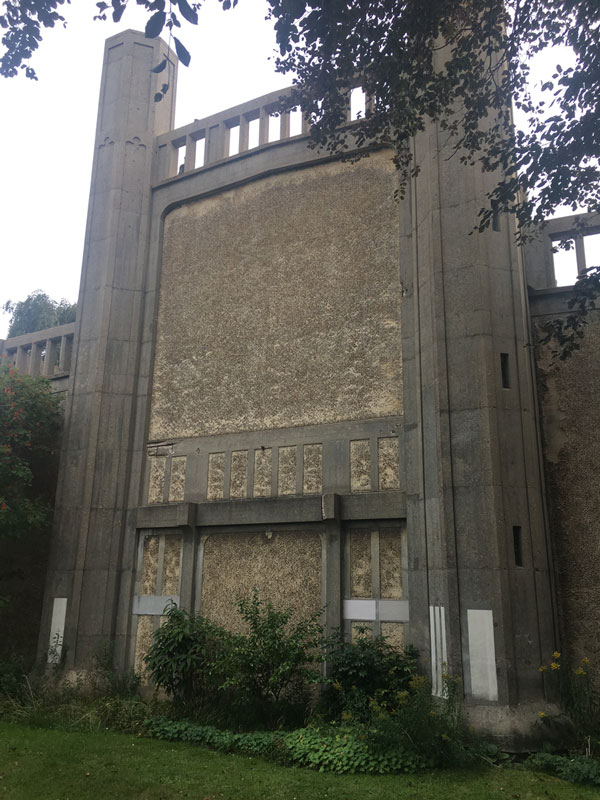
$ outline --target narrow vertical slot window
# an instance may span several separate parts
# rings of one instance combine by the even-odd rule
[[[281,122],[279,114],[273,114],[269,116],[268,142],[274,142],[280,140],[280,132]]]
[[[557,286],[568,286],[572,285],[576,282],[578,274],[576,250],[575,251],[574,243],[571,239],[571,245],[570,249],[563,249],[558,246],[558,242],[552,246],[556,249],[553,253],[553,263],[555,280]]]
[[[179,147],[177,151],[177,174],[182,174],[185,168],[186,146],[184,145]]]
[[[502,388],[508,389],[510,386],[509,359],[509,355],[506,353],[500,353],[501,370]]]
[[[350,102],[350,112],[351,120],[364,119],[365,115],[365,111],[366,99],[364,91],[360,86],[351,91]]]
[[[240,125],[233,126],[229,130],[229,149],[228,156],[233,156],[239,154],[240,132]]]
[[[248,149],[251,149],[257,147],[259,143],[259,118],[254,119],[249,121],[248,128]]]
[[[301,135],[302,131],[302,113],[300,108],[294,108],[290,113],[290,137],[294,136]]]
[[[515,566],[519,567],[523,567],[523,558],[522,535],[522,531],[521,526],[513,526],[512,530],[513,532],[513,543]]]
[[[594,234],[590,234],[583,237],[584,249],[586,264],[587,268],[598,266],[600,266],[600,233],[596,233]]]
[[[195,158],[195,170],[204,166],[205,154],[205,146],[206,140],[204,136],[196,141]]]

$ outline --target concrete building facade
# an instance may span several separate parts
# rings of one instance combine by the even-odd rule
[[[402,201],[395,200],[398,178],[389,152],[380,149],[354,164],[308,148],[305,129],[291,136],[290,114],[280,115],[276,134],[272,117],[279,92],[173,130],[177,60],[162,42],[128,30],[106,43],[78,314],[74,334],[54,534],[40,636],[40,653],[58,641],[69,668],[84,668],[100,643],[113,642],[117,668],[139,667],[168,599],[234,627],[236,597],[258,587],[261,596],[306,613],[322,607],[327,629],[367,624],[399,646],[416,645],[439,695],[445,670],[463,677],[466,704],[475,723],[507,733],[525,729],[546,701],[544,675],[537,670],[558,645],[578,602],[576,566],[562,574],[552,563],[557,550],[549,525],[544,445],[553,438],[551,518],[567,526],[572,498],[569,472],[557,467],[564,449],[560,431],[566,417],[548,411],[579,377],[583,358],[593,366],[594,333],[569,367],[571,378],[546,365],[555,384],[539,399],[531,320],[565,312],[565,297],[553,285],[548,241],[524,255],[514,245],[514,223],[508,216],[483,233],[469,235],[493,178],[446,156],[446,141],[434,123],[414,141],[414,156],[421,169]],[[578,554],[594,539],[597,499],[580,508]],[[161,103],[153,99],[165,77],[150,70],[166,56],[171,89]],[[591,442],[582,431],[566,442],[570,457]],[[577,635],[581,651],[593,638],[594,614]],[[593,603],[596,579],[588,569],[586,600]]]

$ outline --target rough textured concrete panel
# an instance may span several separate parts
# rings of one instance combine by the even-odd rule
[[[147,672],[143,660],[149,649],[152,643],[153,631],[153,617],[148,615],[139,615],[137,623],[136,646],[135,650],[134,669],[136,673],[142,676]]]
[[[400,488],[399,464],[399,443],[397,437],[378,438],[378,463],[379,485],[379,490],[394,490]]]
[[[296,458],[296,446],[280,447],[278,452],[279,456],[278,467],[278,495],[291,495],[296,494],[296,475],[297,471]]]
[[[258,449],[254,451],[254,482],[253,493],[254,497],[267,497],[271,495],[272,463],[272,448]]]
[[[165,544],[161,595],[173,595],[179,593],[180,559],[181,557],[181,548],[182,540],[180,536],[169,535],[165,537]]]
[[[369,598],[372,594],[371,542],[371,532],[368,530],[353,530],[348,534],[350,537],[350,564],[351,596],[359,598]]]
[[[230,492],[230,499],[242,499],[247,497],[248,463],[248,450],[231,452]]]
[[[294,608],[298,620],[321,607],[321,542],[319,534],[295,531],[278,533],[270,531],[256,534],[213,534],[207,538],[204,549],[202,592],[202,614],[232,630],[243,631],[243,624],[235,607],[236,597],[247,596],[257,587],[261,599],[270,601],[278,608]]]
[[[148,498],[148,503],[162,503],[164,494],[165,474],[166,458],[162,457],[153,457],[150,461],[150,472]]]
[[[314,445],[305,445],[303,449],[304,471],[303,490],[304,494],[320,494],[322,491],[322,476],[323,472],[322,457],[322,444],[316,444]]]
[[[403,594],[402,579],[402,556],[401,549],[402,541],[399,529],[391,529],[381,528],[379,536],[380,587],[380,597],[386,599],[402,599]]]
[[[398,209],[393,198],[397,177],[388,152],[375,154],[355,165],[331,163],[269,177],[179,207],[166,216],[150,432],[151,440],[379,417],[401,413],[401,352],[398,261]]]
[[[225,453],[213,453],[209,454],[208,465],[208,475],[207,500],[216,500],[223,499],[224,495],[224,482],[225,460]]]
[[[186,456],[178,456],[172,458],[171,465],[171,472],[169,490],[169,502],[182,502],[184,499],[186,464],[187,459]]]
[[[580,350],[566,361],[552,363],[547,349],[537,364],[542,406],[548,501],[556,571],[558,576],[559,609],[562,647],[576,662],[587,656],[595,666],[600,665],[600,584],[598,580],[598,564],[600,560],[600,538],[597,533],[600,516],[600,473],[598,469],[598,454],[600,450],[600,328],[600,313],[590,314]]]
[[[389,644],[396,649],[403,650],[404,644],[404,627],[403,623],[393,622],[381,622],[381,633],[386,639]]]
[[[350,441],[350,467],[351,491],[355,492],[362,491],[368,491],[371,489],[370,466],[370,443],[368,439],[363,440]]]
[[[153,595],[157,594],[158,553],[159,551],[159,536],[154,535],[145,537],[144,542],[142,564],[141,589],[141,594],[146,595]]]

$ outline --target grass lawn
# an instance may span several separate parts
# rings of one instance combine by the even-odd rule
[[[477,771],[449,771],[407,776],[335,776],[302,769],[281,767],[247,757],[221,754],[185,744],[174,744],[114,733],[84,733],[24,727],[0,721],[0,798],[15,800],[94,800],[139,798],[147,799],[193,798],[199,800],[313,800],[325,798],[340,800],[442,800],[446,798],[493,800],[583,800],[600,797],[599,790],[569,784],[549,776],[515,768],[490,768]]]

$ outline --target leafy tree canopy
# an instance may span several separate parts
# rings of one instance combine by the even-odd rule
[[[0,540],[4,537],[20,537],[32,531],[43,529],[50,521],[62,422],[62,412],[58,396],[51,393],[47,379],[19,374],[4,358],[0,362]]]
[[[353,143],[393,146],[403,188],[420,167],[412,160],[411,141],[432,120],[436,120],[461,161],[478,164],[498,178],[476,223],[483,230],[500,211],[516,214],[521,238],[560,207],[600,212],[600,2],[594,0],[329,0],[268,0],[269,16],[274,24],[278,45],[277,70],[294,76],[293,104],[299,104],[309,116],[314,143],[343,154],[350,147],[345,125],[348,87],[361,85],[369,99],[363,120],[353,127]],[[64,20],[58,9],[64,0],[3,0],[0,24],[4,29],[0,74],[10,76],[23,68],[29,77],[36,77],[27,62],[41,40],[42,30]],[[149,14],[145,35],[152,39],[167,30],[182,63],[189,64],[190,55],[175,32],[183,24],[197,25],[201,3],[177,0],[136,0]],[[568,64],[557,64],[545,76],[539,97],[530,95],[530,63],[541,52],[558,45],[568,45],[572,54]],[[97,17],[119,21],[129,0],[99,0]],[[594,267],[585,286],[586,296],[593,298],[600,292],[600,271]],[[512,126],[512,103],[526,122],[518,131]],[[219,0],[224,10],[235,6],[238,0]],[[155,65],[154,72],[162,72],[166,63]]]
[[[360,129],[359,140],[391,144],[396,150],[396,161],[405,180],[417,166],[411,162],[410,139],[433,118],[454,137],[452,141],[464,160],[478,160],[485,170],[500,170],[498,184],[491,194],[489,208],[482,211],[481,224],[486,225],[497,210],[515,211],[521,223],[539,222],[559,205],[600,209],[600,113],[600,2],[594,0],[406,0],[402,3],[391,0],[268,0],[279,48],[277,70],[295,75],[296,99],[310,115],[315,140],[337,151],[347,145],[338,127],[345,119],[343,89],[360,83],[372,100]],[[42,39],[42,29],[65,21],[59,10],[64,0],[3,0],[0,25],[3,29],[0,75],[11,76],[22,68],[30,78],[36,75],[27,63]],[[181,0],[137,0],[149,13],[145,34],[152,39],[167,29],[171,36],[182,23],[198,24],[200,4]],[[542,100],[533,101],[528,90],[531,59],[542,50],[560,44],[570,45],[575,59],[570,66],[557,65],[545,81]],[[97,17],[120,21],[129,0],[99,1]],[[527,129],[515,132],[511,124],[511,99],[528,120]],[[189,53],[176,35],[174,44],[182,63],[189,63]],[[237,0],[219,0],[225,10],[236,5]]]
[[[7,337],[14,337],[75,321],[77,305],[68,303],[64,298],[59,302],[53,300],[46,294],[40,291],[35,291],[24,300],[17,302],[7,301],[3,307],[4,311],[12,314]]]

